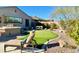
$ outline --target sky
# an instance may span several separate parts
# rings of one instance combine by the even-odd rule
[[[49,18],[51,14],[55,9],[55,6],[18,6],[18,8],[19,8],[27,14],[31,16],[35,16],[39,17],[43,19],[49,19]]]

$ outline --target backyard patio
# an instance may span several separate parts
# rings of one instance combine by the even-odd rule
[[[34,39],[35,39],[38,45],[38,48],[41,48],[43,44],[49,40],[53,39],[54,41],[54,37],[55,39],[58,35],[55,33],[49,30],[37,30],[36,32],[35,30],[35,35]],[[7,48],[8,52],[20,52],[20,49],[16,49],[16,47],[9,47]],[[8,41],[4,41],[6,42],[0,42],[0,49],[1,47],[0,52],[3,52],[4,48],[3,48],[5,43]],[[20,40],[24,40],[30,35],[28,34],[26,35],[25,35],[19,38],[16,39]]]
[[[44,44],[49,40],[49,42],[48,45],[50,45],[50,47],[47,49],[47,51],[46,51],[47,53],[73,53],[76,52],[76,49],[70,48],[69,47],[61,47],[57,43],[61,39],[63,40],[64,37],[66,39],[68,38],[64,35],[64,33],[61,33],[57,31],[49,31],[49,30],[38,30],[35,32],[35,37],[34,38],[38,44],[38,48],[40,48],[40,49],[34,49],[34,50],[36,53],[44,53],[43,49],[40,48]],[[20,49],[16,49],[16,47],[7,47],[7,52],[6,53],[20,53],[21,50]],[[7,41],[6,42],[0,42],[0,51],[1,53],[4,53],[4,45]],[[31,48],[28,48],[26,50],[24,50],[25,53],[33,53],[33,52]],[[29,34],[22,37],[22,38],[18,38],[19,40],[22,40],[28,37]],[[58,36],[57,34],[59,34]],[[63,35],[62,34],[63,34]],[[70,43],[70,42],[69,42]]]

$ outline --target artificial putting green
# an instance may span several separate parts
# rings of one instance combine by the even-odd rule
[[[34,41],[35,39],[36,41],[39,45],[42,44],[43,44],[47,41],[51,39],[53,39],[57,37],[58,35],[55,33],[49,30],[36,30],[35,33]],[[19,39],[22,40],[23,40],[27,38],[29,34],[27,35],[26,35]]]

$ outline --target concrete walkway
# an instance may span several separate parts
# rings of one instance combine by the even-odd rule
[[[23,53],[32,53],[36,52],[37,53],[44,53],[44,50],[43,49],[39,50],[41,49],[34,49],[32,52],[32,48],[28,48],[28,49],[24,51],[23,49]],[[6,53],[21,53],[21,50],[20,49],[16,49],[16,47],[7,47],[7,52],[5,52]],[[4,45],[4,42],[0,42],[0,53],[4,53]],[[34,52],[33,52],[33,51],[34,51]]]
[[[19,53],[21,51],[19,50],[15,51],[17,50],[13,50],[16,48],[14,47],[9,47],[7,48],[8,52],[12,52],[16,53],[14,52]],[[0,53],[4,53],[4,44],[7,42],[0,42]],[[11,51],[12,49],[13,51]]]

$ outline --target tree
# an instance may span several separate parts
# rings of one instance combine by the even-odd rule
[[[50,25],[52,27],[49,29],[53,30],[54,29],[58,29],[59,28],[57,24],[54,23]]]
[[[51,16],[53,16],[51,17],[56,19],[57,17],[60,21],[60,24],[61,26],[67,33],[70,37],[74,38],[74,39],[78,45],[79,43],[79,7],[77,6],[73,6],[75,7],[57,7],[57,9],[53,12]]]

